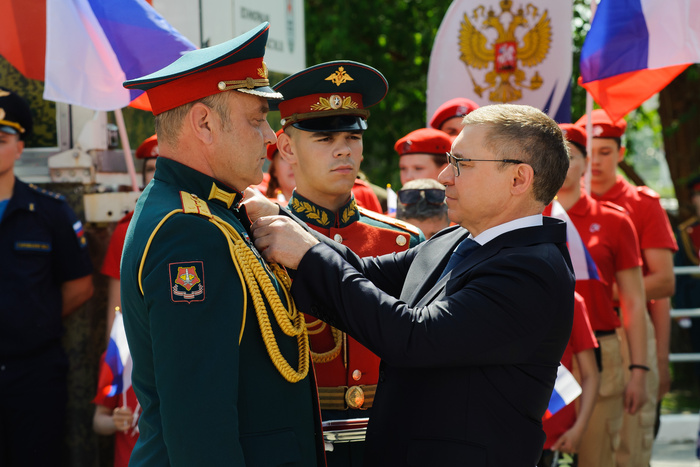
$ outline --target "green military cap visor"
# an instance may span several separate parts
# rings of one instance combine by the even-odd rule
[[[125,82],[124,87],[128,89],[140,89],[146,91],[153,111],[155,115],[196,100],[225,91],[234,90],[255,95],[269,99],[281,99],[282,95],[269,87],[268,72],[267,67],[263,61],[263,57],[269,31],[269,23],[265,22],[253,29],[235,38],[221,44],[188,52],[169,65],[151,74]]]
[[[290,125],[303,131],[322,132],[354,131],[367,129],[368,108],[380,102],[388,92],[388,82],[379,71],[367,65],[351,61],[334,61],[313,66],[288,77],[273,86],[274,90],[280,92],[285,98],[280,102],[271,102],[271,110],[279,110],[283,127]]]

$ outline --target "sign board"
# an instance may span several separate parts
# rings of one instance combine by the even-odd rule
[[[200,0],[196,2],[189,0],[153,0],[152,5],[160,14],[182,34],[198,46],[212,46],[226,41],[249,30],[267,20],[271,24],[265,56],[265,61],[269,70],[286,74],[292,74],[306,67],[304,5],[303,0]]]

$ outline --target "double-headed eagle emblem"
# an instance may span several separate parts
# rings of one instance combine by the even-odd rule
[[[465,63],[476,93],[481,97],[485,91],[489,91],[489,101],[505,103],[519,100],[522,96],[522,89],[536,90],[543,84],[543,80],[536,70],[527,84],[526,72],[520,67],[533,67],[541,63],[546,57],[550,49],[552,32],[547,9],[540,15],[537,7],[531,4],[527,4],[525,11],[520,7],[515,14],[511,12],[512,0],[500,0],[501,13],[497,15],[490,7],[487,13],[483,5],[474,9],[472,13],[473,23],[465,12],[459,35],[460,59]],[[493,69],[486,73],[484,86],[477,83],[470,68],[479,70],[491,67],[493,62]],[[486,35],[482,32],[493,28],[497,33],[496,39],[490,44]],[[516,34],[518,28],[526,28],[531,24],[535,24],[519,40]],[[507,28],[503,25],[502,19],[512,18]]]

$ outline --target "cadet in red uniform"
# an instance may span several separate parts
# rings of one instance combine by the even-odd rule
[[[636,412],[645,401],[645,382],[643,373],[636,370],[627,385],[623,383],[622,349],[616,331],[621,325],[613,304],[613,282],[618,284],[622,315],[622,326],[630,337],[629,348],[637,364],[646,366],[643,286],[641,272],[641,263],[634,228],[630,219],[619,206],[604,202],[597,202],[582,190],[580,183],[586,169],[585,145],[586,137],[582,128],[568,124],[561,124],[561,128],[569,142],[570,164],[565,181],[557,195],[557,199],[567,212],[596,265],[600,276],[600,281],[589,280],[585,281],[577,280],[576,289],[586,300],[591,325],[599,342],[602,363],[600,391],[595,408],[579,447],[579,466],[614,466],[614,451],[618,441],[624,411]]]
[[[411,132],[398,140],[394,147],[399,156],[399,163],[400,177],[402,185],[412,180],[425,178],[429,178],[437,180],[438,176],[446,166],[445,154],[451,150],[453,138],[441,131],[428,128],[423,128]]]
[[[595,199],[613,202],[627,210],[636,229],[643,262],[644,289],[647,300],[654,301],[647,304],[649,314],[645,314],[647,322],[647,365],[639,365],[639,362],[623,353],[626,365],[637,365],[626,373],[626,379],[635,373],[647,372],[647,403],[638,414],[625,414],[620,447],[616,455],[618,466],[648,465],[650,459],[654,435],[654,422],[657,416],[657,402],[670,387],[669,364],[668,356],[670,335],[669,298],[674,293],[673,253],[677,248],[668,218],[659,201],[659,195],[646,186],[634,187],[617,174],[617,165],[623,160],[625,149],[621,144],[621,138],[626,128],[626,122],[622,119],[614,123],[603,110],[594,110],[591,115],[593,130],[593,142],[591,158],[591,191]],[[576,123],[580,126],[585,126],[587,120],[585,116]]]
[[[424,239],[419,230],[409,224],[358,207],[352,191],[363,156],[363,133],[367,128],[368,107],[380,102],[386,94],[388,87],[386,80],[378,71],[364,64],[346,61],[335,61],[314,66],[289,77],[273,87],[285,97],[278,105],[284,131],[278,138],[277,146],[280,153],[294,168],[296,188],[288,206],[291,211],[318,232],[348,247],[361,256],[378,255],[405,250]],[[378,379],[379,358],[352,338],[309,315],[307,325],[317,379],[323,420],[362,418],[369,416]],[[337,444],[326,454],[329,466],[360,465],[364,443],[355,442],[347,444]]]
[[[132,210],[119,220],[111,237],[100,272],[109,277],[108,286],[106,334],[108,341],[114,317],[114,311],[116,307],[121,307],[120,292],[120,264],[126,233],[133,214]],[[144,187],[152,180],[155,172],[156,159],[159,153],[156,134],[142,141],[137,149],[135,155],[137,159],[143,160],[142,173],[142,182]]]
[[[582,392],[576,404],[572,403],[566,406],[549,418],[543,421],[543,429],[547,437],[544,446],[543,454],[537,467],[555,467],[559,465],[565,465],[574,466],[580,441],[586,429],[588,421],[593,411],[598,392],[600,379],[594,351],[598,346],[590,324],[584,298],[579,294],[575,292],[574,317],[571,335],[561,360],[561,364],[569,370],[573,372],[573,361],[575,357],[580,376]],[[560,462],[554,463],[555,453],[558,453]],[[577,413],[576,407],[578,403],[579,408]]]
[[[457,136],[463,128],[462,123],[462,118],[480,106],[468,98],[455,98],[447,101],[440,106],[434,113],[429,122],[430,127],[444,132],[453,138]]]

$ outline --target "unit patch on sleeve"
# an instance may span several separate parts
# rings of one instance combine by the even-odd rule
[[[173,302],[184,302],[188,303],[195,302],[204,301],[205,295],[205,289],[203,265],[202,261],[170,263],[169,267],[170,281],[171,298]]]

